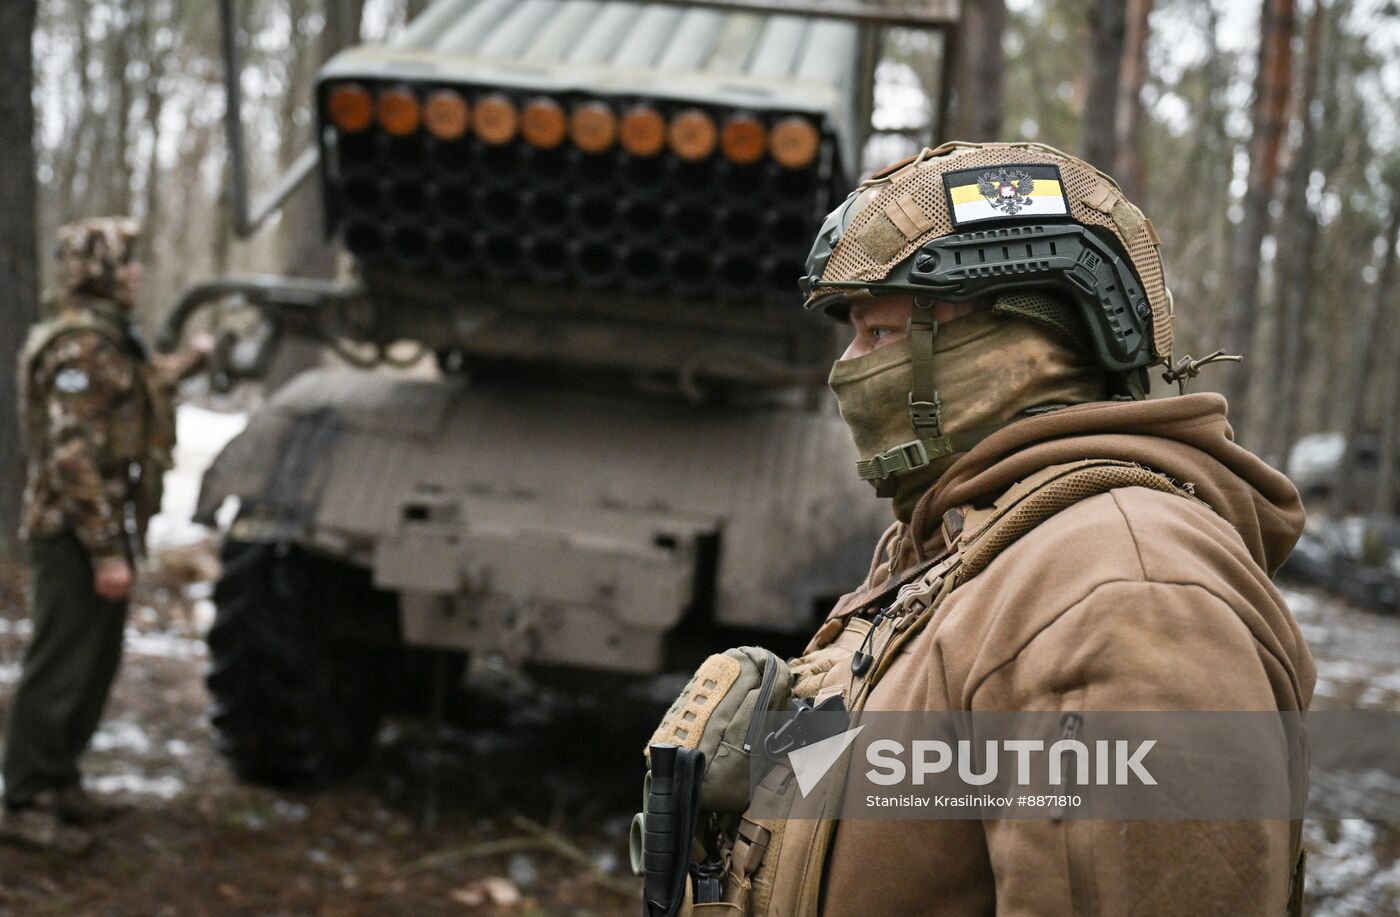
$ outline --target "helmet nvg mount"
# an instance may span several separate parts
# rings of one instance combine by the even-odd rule
[[[970,448],[991,429],[944,434],[932,373],[934,301],[965,301],[1031,291],[1048,294],[1075,311],[1085,328],[1094,356],[1121,395],[1144,399],[1148,386],[1147,367],[1170,362],[1173,309],[1163,277],[1158,238],[1150,221],[1126,198],[1113,180],[1082,160],[1037,143],[969,144],[952,141],[887,168],[868,179],[824,220],[801,282],[807,309],[821,308],[834,318],[847,321],[851,300],[900,292],[914,295],[915,308],[909,331],[915,366],[909,413],[918,439],[861,464],[861,476],[878,481],[927,464],[935,458]]]

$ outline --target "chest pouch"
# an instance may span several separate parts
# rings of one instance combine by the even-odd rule
[[[719,813],[742,813],[748,805],[751,757],[762,752],[761,730],[766,712],[787,708],[794,680],[788,664],[771,651],[754,647],[741,647],[711,656],[702,664],[669,709],[648,744],[665,744],[700,750],[705,756],[706,768],[699,802],[703,811]]]

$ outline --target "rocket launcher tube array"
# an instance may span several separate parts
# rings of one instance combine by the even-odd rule
[[[363,261],[408,269],[664,294],[793,299],[785,284],[800,273],[810,239],[844,179],[832,173],[830,128],[821,116],[752,106],[687,103],[668,98],[503,85],[472,85],[409,72],[391,80],[366,73],[327,78],[320,90],[327,158],[328,218],[351,252]],[[806,79],[854,49],[856,30],[847,24],[785,16],[681,9],[617,0],[439,0],[413,23],[394,47],[487,60],[533,62],[545,72],[564,58],[571,64]]]

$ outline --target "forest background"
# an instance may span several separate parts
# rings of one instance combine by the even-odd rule
[[[1193,386],[1229,396],[1238,440],[1279,466],[1299,435],[1322,431],[1372,435],[1382,468],[1363,504],[1394,506],[1400,433],[1400,277],[1400,4],[1387,0],[968,0],[964,5],[951,137],[1038,140],[1086,157],[1118,178],[1159,229],[1178,316],[1178,353],[1244,352],[1244,366],[1209,369]],[[262,233],[244,242],[230,233],[217,4],[203,0],[4,0],[0,19],[0,342],[0,431],[14,431],[13,352],[39,307],[50,240],[57,225],[82,215],[129,212],[144,223],[147,262],[143,320],[153,325],[187,285],[232,269],[329,275],[337,270],[335,251],[321,240],[317,201],[304,194]],[[391,39],[426,0],[243,0],[245,114],[253,169],[264,191],[309,142],[311,83],[318,66],[344,45]],[[877,89],[879,126],[917,134],[927,126],[928,39],[911,33],[888,41]],[[21,461],[16,436],[0,434],[0,532],[13,532]],[[886,138],[867,163],[904,152]]]

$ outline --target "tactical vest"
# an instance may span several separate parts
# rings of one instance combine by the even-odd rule
[[[1083,500],[1122,487],[1142,487],[1200,502],[1188,489],[1140,465],[1114,460],[1087,460],[1048,467],[1011,487],[988,508],[961,507],[945,515],[943,534],[949,550],[885,582],[847,595],[835,607],[803,656],[791,661],[793,696],[819,702],[838,695],[851,715],[861,713],[872,690],[910,641],[927,625],[954,590],[980,573],[1000,554],[1046,519]],[[688,898],[679,913],[688,917],[817,917],[821,888],[837,820],[833,819],[752,818],[752,802],[729,841],[724,858],[724,901],[694,905]],[[764,793],[762,812],[788,811],[798,791],[786,761],[775,765],[755,791],[755,801]],[[1288,914],[1300,914],[1303,871],[1300,825],[1295,823],[1293,839],[1295,866]],[[846,763],[838,764],[827,779],[844,781]],[[678,742],[678,736],[657,732],[664,741]],[[869,656],[853,666],[856,655]]]
[[[103,476],[129,469],[136,469],[135,475],[127,474],[133,485],[129,498],[134,507],[139,536],[143,537],[148,519],[160,509],[164,473],[173,466],[175,423],[173,391],[141,353],[133,353],[134,343],[118,322],[102,314],[107,303],[98,301],[60,310],[56,316],[35,325],[29,333],[19,359],[17,380],[25,450],[44,449],[47,418],[46,392],[39,391],[37,375],[45,353],[63,338],[79,332],[96,333],[116,346],[133,364],[133,383],[126,396],[118,400],[107,419],[108,435],[102,454],[97,457]],[[30,461],[44,461],[41,455],[31,454]]]

